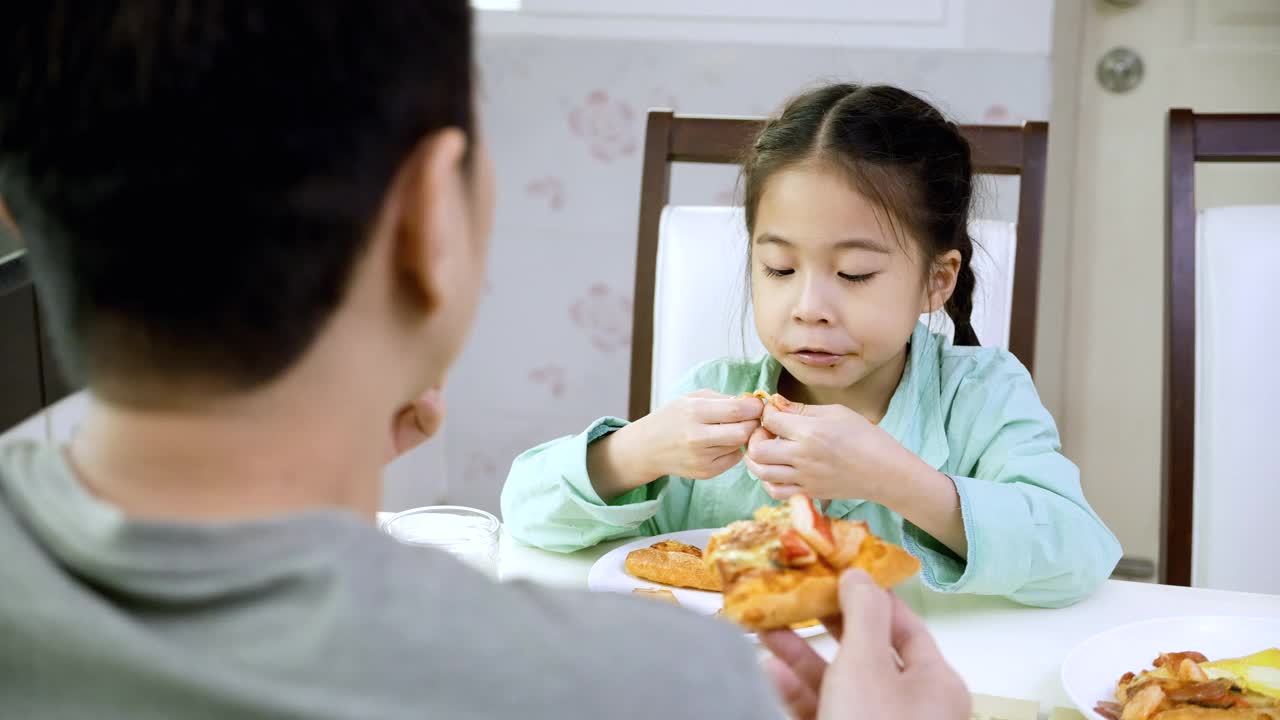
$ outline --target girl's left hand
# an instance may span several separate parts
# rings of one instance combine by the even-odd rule
[[[750,438],[744,460],[749,470],[760,480],[771,497],[780,501],[802,491],[816,499],[863,499],[884,504],[885,492],[921,461],[880,427],[842,404],[821,406],[788,403],[784,412],[770,404],[765,409],[761,426]]]

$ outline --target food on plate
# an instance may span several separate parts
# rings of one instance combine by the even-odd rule
[[[1280,649],[1272,648],[1252,655],[1209,662],[1201,653],[1190,651],[1160,654],[1153,662],[1154,669],[1126,673],[1118,680],[1114,701],[1099,702],[1094,712],[1112,720],[1280,720]]]
[[[702,549],[672,540],[664,540],[649,547],[632,551],[627,556],[624,563],[626,572],[637,578],[668,585],[711,591],[721,591],[720,575],[704,563]]]
[[[637,595],[668,603],[679,605],[679,601],[671,590],[663,588],[636,588],[631,591]]]
[[[1254,654],[1239,658],[1230,658],[1203,663],[1201,666],[1211,679],[1230,679],[1234,685],[1245,691],[1259,694],[1276,700],[1280,705],[1280,648],[1270,648]]]
[[[728,618],[752,630],[774,629],[839,614],[838,577],[844,569],[863,568],[881,587],[890,588],[918,572],[921,563],[904,550],[872,534],[865,523],[832,519],[819,512],[806,494],[796,494],[784,505],[757,509],[754,520],[734,522],[711,537],[704,560],[720,574],[725,594],[725,613]]]

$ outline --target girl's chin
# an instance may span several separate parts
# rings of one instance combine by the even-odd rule
[[[788,359],[781,363],[788,373],[794,378],[809,388],[818,389],[844,389],[856,384],[861,378],[855,359],[848,358],[833,366],[816,366]]]

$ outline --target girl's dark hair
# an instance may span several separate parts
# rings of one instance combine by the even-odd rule
[[[957,127],[930,104],[903,89],[882,85],[833,84],[810,91],[791,100],[777,117],[770,119],[743,161],[745,215],[749,237],[753,235],[757,207],[768,179],[779,170],[807,161],[831,162],[846,172],[857,191],[884,210],[898,237],[896,224],[901,221],[921,243],[928,260],[950,250],[960,251],[961,263],[955,290],[944,308],[955,325],[955,345],[979,345],[971,320],[975,276],[971,264],[974,244],[967,231],[973,196],[973,176],[969,145]]]

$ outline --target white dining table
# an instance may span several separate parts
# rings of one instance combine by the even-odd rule
[[[995,597],[936,593],[913,579],[896,590],[909,605],[924,618],[949,662],[959,671],[973,693],[1039,701],[1042,717],[1057,707],[1073,707],[1059,680],[1062,661],[1074,646],[1096,633],[1131,622],[1155,618],[1204,615],[1230,615],[1280,617],[1280,596],[1108,580],[1089,598],[1063,609],[1030,608]],[[594,562],[610,550],[635,538],[605,543],[569,554],[549,552],[518,542],[503,531],[499,544],[498,576],[501,581],[524,580],[567,589],[587,589],[587,577]],[[812,647],[829,659],[836,651],[835,639],[825,634],[810,638]]]

